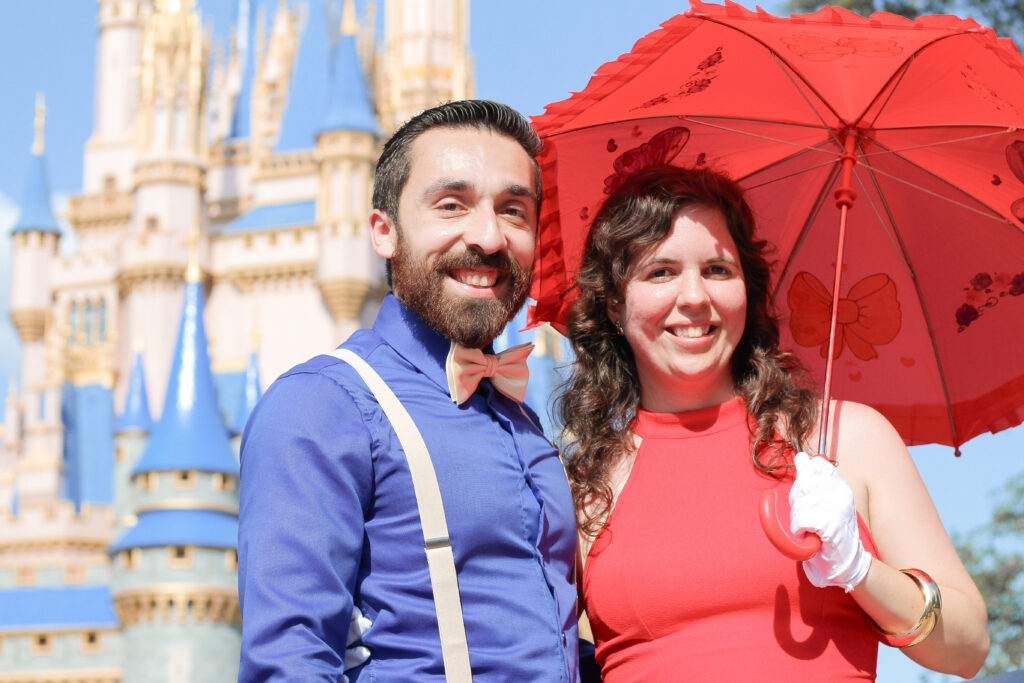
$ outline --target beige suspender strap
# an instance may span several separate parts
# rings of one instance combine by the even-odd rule
[[[446,678],[449,683],[471,683],[472,678],[456,571],[440,490],[429,453],[420,433],[411,417],[399,400],[384,381],[365,360],[348,349],[337,349],[331,354],[352,366],[368,386],[394,428],[407,459],[420,518],[436,611]]]

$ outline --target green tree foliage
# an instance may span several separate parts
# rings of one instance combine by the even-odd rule
[[[958,539],[957,549],[966,567],[985,597],[989,621],[989,631],[992,647],[982,673],[991,674],[1024,667],[1024,553],[1024,475],[1019,475],[1006,484],[999,495],[991,522],[965,539]]]
[[[972,0],[967,4],[950,0],[833,0],[829,5],[844,7],[866,16],[876,11],[888,12],[914,18],[923,14],[937,14],[946,13],[972,17],[980,23],[994,29],[998,35],[1013,37],[1019,49],[1024,43],[1024,0]],[[788,7],[789,11],[795,13],[804,13],[816,10],[826,4],[816,0],[789,0]]]

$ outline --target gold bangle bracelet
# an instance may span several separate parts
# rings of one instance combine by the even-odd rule
[[[883,630],[868,616],[869,623],[880,633],[879,640],[889,646],[903,648],[912,646],[921,642],[931,634],[941,613],[941,595],[938,587],[928,574],[919,569],[907,568],[899,571],[914,580],[921,592],[925,603],[923,613],[914,627],[902,634],[890,634]]]

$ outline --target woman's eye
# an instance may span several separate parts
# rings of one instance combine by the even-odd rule
[[[707,273],[712,276],[728,276],[732,274],[732,270],[729,266],[722,264],[712,264],[705,269]]]

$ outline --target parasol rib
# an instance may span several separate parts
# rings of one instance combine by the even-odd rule
[[[934,329],[917,275],[899,228],[878,182],[877,178],[878,170],[867,164],[863,164],[867,174],[871,179],[880,201],[888,218],[888,223],[879,219],[883,226],[891,226],[892,232],[891,237],[895,239],[899,247],[903,261],[910,275],[922,314],[924,318],[927,331],[938,373],[951,434],[956,455],[959,455],[959,441],[955,420],[952,414],[951,400],[948,389],[943,363],[936,344]],[[869,204],[878,217],[878,211],[870,197],[870,193],[865,193]],[[858,175],[857,181],[863,184]],[[888,178],[888,174],[880,173]]]

